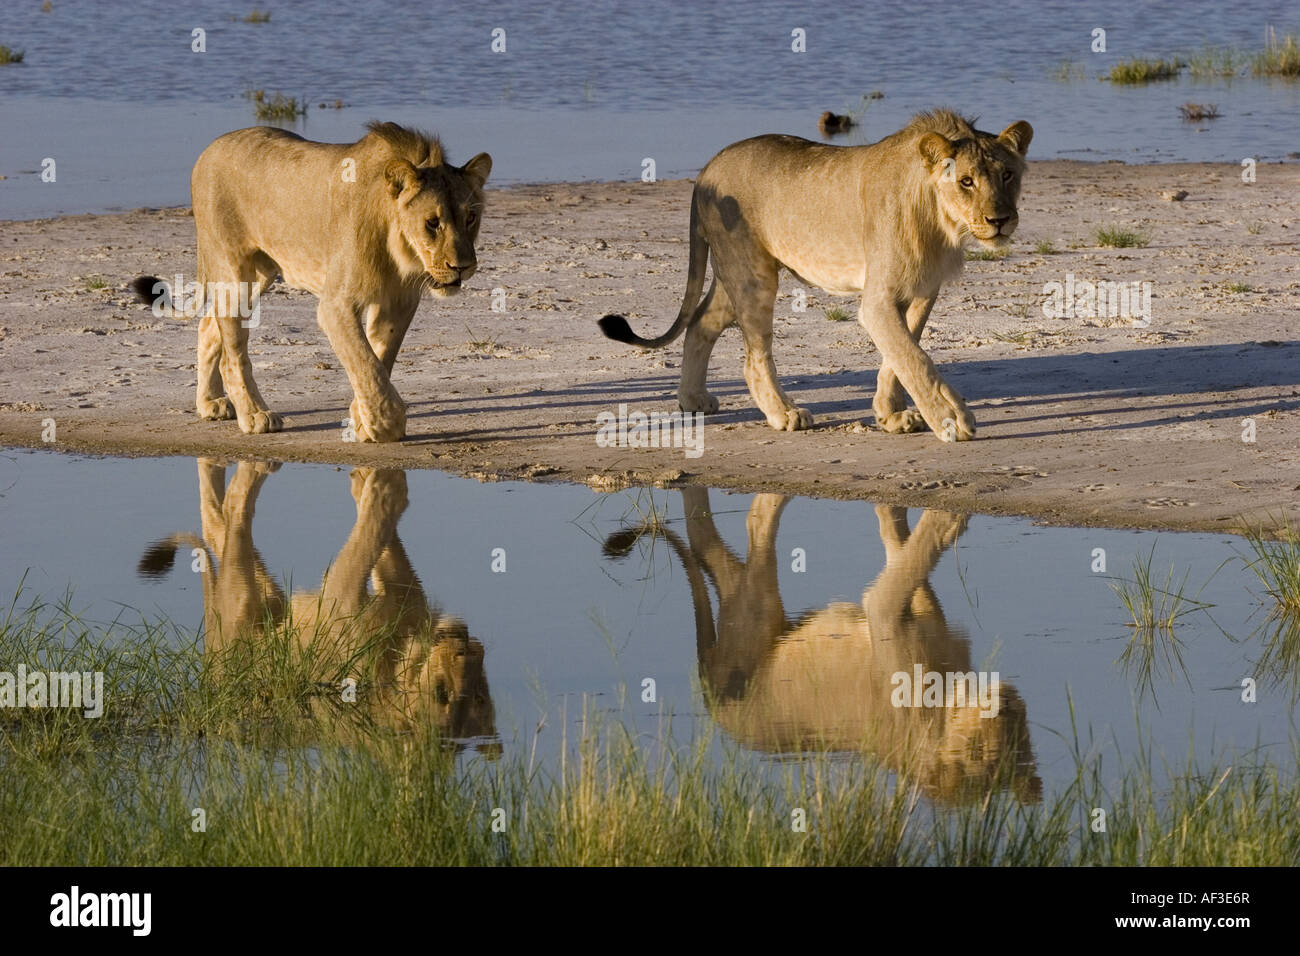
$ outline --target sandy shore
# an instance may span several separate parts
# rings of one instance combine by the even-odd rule
[[[870,403],[879,356],[856,321],[831,321],[825,310],[857,303],[810,290],[806,312],[794,311],[796,281],[785,276],[777,309],[775,356],[783,385],[818,421],[808,433],[770,430],[744,388],[740,334],[731,329],[715,349],[710,381],[723,406],[707,423],[702,457],[686,458],[681,449],[604,448],[595,443],[596,417],[625,403],[642,412],[674,410],[682,345],[649,354],[603,339],[594,319],[621,310],[643,334],[666,330],[679,306],[685,276],[689,182],[569,184],[492,191],[481,238],[479,272],[461,298],[425,301],[399,358],[394,381],[410,407],[407,440],[390,446],[342,441],[350,389],[314,317],[314,298],[278,287],[269,294],[251,344],[259,385],[272,407],[287,416],[283,433],[244,437],[233,422],[211,423],[194,418],[194,324],[156,318],[132,300],[125,283],[139,273],[193,276],[194,222],[182,209],[0,223],[0,444],[42,447],[43,419],[55,419],[57,449],[111,454],[212,455],[436,468],[477,476],[572,480],[610,489],[628,481],[687,482],[1037,517],[1053,523],[1230,530],[1249,522],[1300,521],[1300,344],[1293,329],[1300,306],[1300,165],[1261,165],[1256,184],[1243,185],[1238,167],[1188,164],[1148,166],[1047,161],[1030,164],[1012,256],[1000,261],[973,261],[941,296],[922,343],[970,403],[980,425],[977,441],[945,446],[928,433],[892,437],[873,430]],[[1043,284],[1079,279],[1153,283],[1152,322],[1144,329],[1120,319],[1045,318]],[[1094,232],[1105,224],[1137,229],[1151,236],[1146,248],[1098,249]],[[506,313],[491,311],[492,288],[506,290]],[[1033,251],[1042,239],[1055,244],[1055,255]],[[1188,191],[1181,203],[1161,198],[1172,189]],[[1254,422],[1255,442],[1242,441],[1247,418]]]

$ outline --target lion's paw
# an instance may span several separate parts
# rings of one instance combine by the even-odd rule
[[[780,413],[768,417],[769,424],[776,430],[789,431],[795,431],[808,429],[812,427],[814,423],[813,415],[807,410],[799,407],[791,407]]]
[[[719,405],[718,398],[704,391],[704,393],[679,394],[679,406],[682,411],[690,413],[698,413],[711,414],[717,412]]]
[[[406,435],[406,405],[395,392],[377,406],[371,404],[364,405],[355,398],[350,407],[350,414],[358,441],[380,443],[401,441]]]
[[[926,430],[928,426],[919,410],[912,408],[907,408],[900,411],[894,412],[882,418],[877,417],[877,425],[883,431],[890,434],[907,434]]]
[[[204,420],[214,420],[214,421],[235,419],[237,415],[233,405],[228,397],[224,396],[214,399],[202,400],[197,403],[197,411],[200,418]]]
[[[246,422],[240,421],[240,430],[247,434],[260,434],[280,431],[283,427],[283,419],[280,414],[266,410],[260,410],[253,413]]]
[[[384,419],[364,419],[356,420],[356,436],[359,441],[366,442],[383,443],[401,441],[405,436],[405,414]]]

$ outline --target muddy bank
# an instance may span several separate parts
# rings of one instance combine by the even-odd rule
[[[775,356],[784,387],[817,418],[813,431],[782,434],[769,429],[744,388],[740,333],[726,332],[715,351],[710,381],[722,409],[705,424],[703,455],[689,459],[681,449],[609,448],[596,444],[597,416],[624,403],[641,412],[673,411],[682,347],[649,354],[601,338],[594,320],[609,310],[625,312],[639,331],[662,332],[679,307],[686,265],[689,182],[548,185],[492,191],[481,239],[479,272],[459,299],[425,301],[403,347],[393,381],[410,405],[407,440],[392,446],[343,441],[350,389],[314,317],[315,299],[277,286],[268,295],[250,345],[259,385],[273,408],[286,415],[286,431],[257,437],[193,417],[194,324],[156,318],[132,300],[125,283],[139,273],[193,274],[194,224],[183,209],[0,223],[0,444],[42,446],[46,419],[55,420],[55,448],[106,454],[211,455],[439,469],[478,476],[573,480],[608,489],[627,481],[689,482],[1035,517],[1056,523],[1228,530],[1248,521],[1300,523],[1300,339],[1293,330],[1300,300],[1300,166],[1260,165],[1256,184],[1244,185],[1238,167],[1197,164],[1134,166],[1053,161],[1032,164],[1021,205],[1021,226],[1008,259],[970,261],[963,276],[945,288],[922,341],[949,380],[967,397],[980,427],[977,441],[946,446],[927,433],[895,437],[873,430],[870,404],[879,357],[855,320],[856,302],[810,289],[800,312],[794,279],[785,276],[777,309]],[[1152,283],[1151,323],[1141,328],[1124,318],[1045,317],[1043,285],[1076,279]],[[1149,236],[1142,248],[1099,248],[1095,231],[1117,225]],[[505,312],[493,311],[492,289],[504,290]],[[1182,202],[1161,195],[1186,190]]]

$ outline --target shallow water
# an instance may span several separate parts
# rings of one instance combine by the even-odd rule
[[[1276,0],[1244,8],[1207,1],[1087,4],[1010,0],[961,4],[719,3],[495,3],[417,8],[395,15],[391,4],[372,0],[332,5],[279,0],[268,24],[234,22],[230,3],[64,2],[45,15],[36,3],[0,5],[0,42],[25,51],[24,63],[0,67],[0,128],[17,134],[0,138],[0,216],[26,217],[187,202],[188,172],[198,151],[219,133],[255,122],[244,92],[258,88],[306,98],[313,110],[295,127],[310,137],[347,142],[374,116],[436,128],[461,159],[482,148],[494,153],[496,183],[637,178],[644,157],[655,157],[659,177],[691,174],[725,143],[767,131],[816,137],[816,117],[824,110],[862,112],[862,128],[842,142],[872,141],[896,129],[914,111],[945,104],[982,116],[990,128],[1027,118],[1037,129],[1031,156],[1147,161],[1276,160],[1299,148],[1300,82],[1178,79],[1130,89],[1098,81],[1118,59],[1193,53],[1207,45],[1257,51],[1270,24],[1282,33],[1300,30],[1296,5]],[[1184,123],[1176,107],[1187,100],[1216,103],[1224,116],[1212,122]],[[45,156],[59,160],[59,179],[51,185],[34,173]],[[1085,78],[1062,82],[1055,73],[1068,60],[1083,70]],[[206,29],[206,53],[191,52],[191,30]],[[1091,53],[1093,29],[1106,29],[1107,52]],[[492,30],[506,30],[506,52],[492,53]],[[791,51],[794,29],[806,30],[806,53]],[[879,90],[885,97],[864,105],[863,95]],[[343,111],[315,108],[342,99]]]
[[[1027,521],[702,489],[596,492],[580,486],[476,482],[439,473],[163,459],[94,459],[8,450],[0,456],[0,588],[54,600],[71,591],[73,609],[88,621],[167,619],[217,640],[247,640],[267,613],[348,617],[378,628],[408,614],[392,655],[425,675],[401,685],[411,712],[468,749],[525,753],[542,719],[544,752],[586,706],[628,720],[651,741],[669,715],[676,739],[715,730],[761,764],[800,749],[869,754],[888,764],[909,747],[932,754],[933,796],[954,792],[953,776],[980,783],[997,760],[1014,761],[1018,791],[1057,793],[1073,779],[1071,700],[1079,732],[1134,756],[1141,742],[1179,767],[1190,753],[1231,758],[1256,748],[1286,759],[1296,675],[1265,661],[1266,616],[1240,539],[1224,536],[1038,527]],[[1158,639],[1144,668],[1141,641],[1124,661],[1133,633],[1110,583],[1152,550],[1159,583],[1172,565],[1187,594],[1215,606],[1179,619],[1176,655]],[[894,674],[922,672],[998,672],[997,713],[985,719],[974,701],[935,718],[929,709],[890,705]],[[1242,703],[1244,677],[1258,679],[1258,702]],[[652,506],[667,519],[655,529],[643,527]],[[646,678],[655,681],[655,702],[640,699]],[[1105,550],[1106,573],[1093,572],[1097,548]]]

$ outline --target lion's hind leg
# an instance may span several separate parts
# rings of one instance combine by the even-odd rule
[[[707,370],[712,351],[721,333],[736,319],[725,289],[715,280],[699,308],[698,317],[689,325],[685,335],[682,374],[678,394],[679,407],[684,411],[710,414],[718,410],[718,399],[707,391]]]
[[[778,384],[771,348],[772,340],[773,312],[778,285],[776,260],[772,260],[769,268],[763,269],[744,281],[739,290],[732,288],[728,291],[735,305],[745,342],[745,378],[752,396],[773,429],[793,431],[813,427],[813,416],[809,411],[794,404]]]
[[[230,264],[215,274],[234,277],[234,281],[208,282],[206,295],[211,299],[209,306],[211,317],[219,332],[221,345],[220,374],[227,396],[235,411],[241,431],[248,434],[280,431],[284,424],[280,415],[269,410],[255,382],[248,347],[249,328],[257,323],[256,299],[274,277],[260,274],[252,260]],[[246,305],[251,313],[244,315]]]
[[[220,330],[211,311],[207,309],[202,316],[198,324],[196,404],[198,416],[206,420],[224,420],[236,418],[235,410],[225,392],[220,369],[222,346]]]

